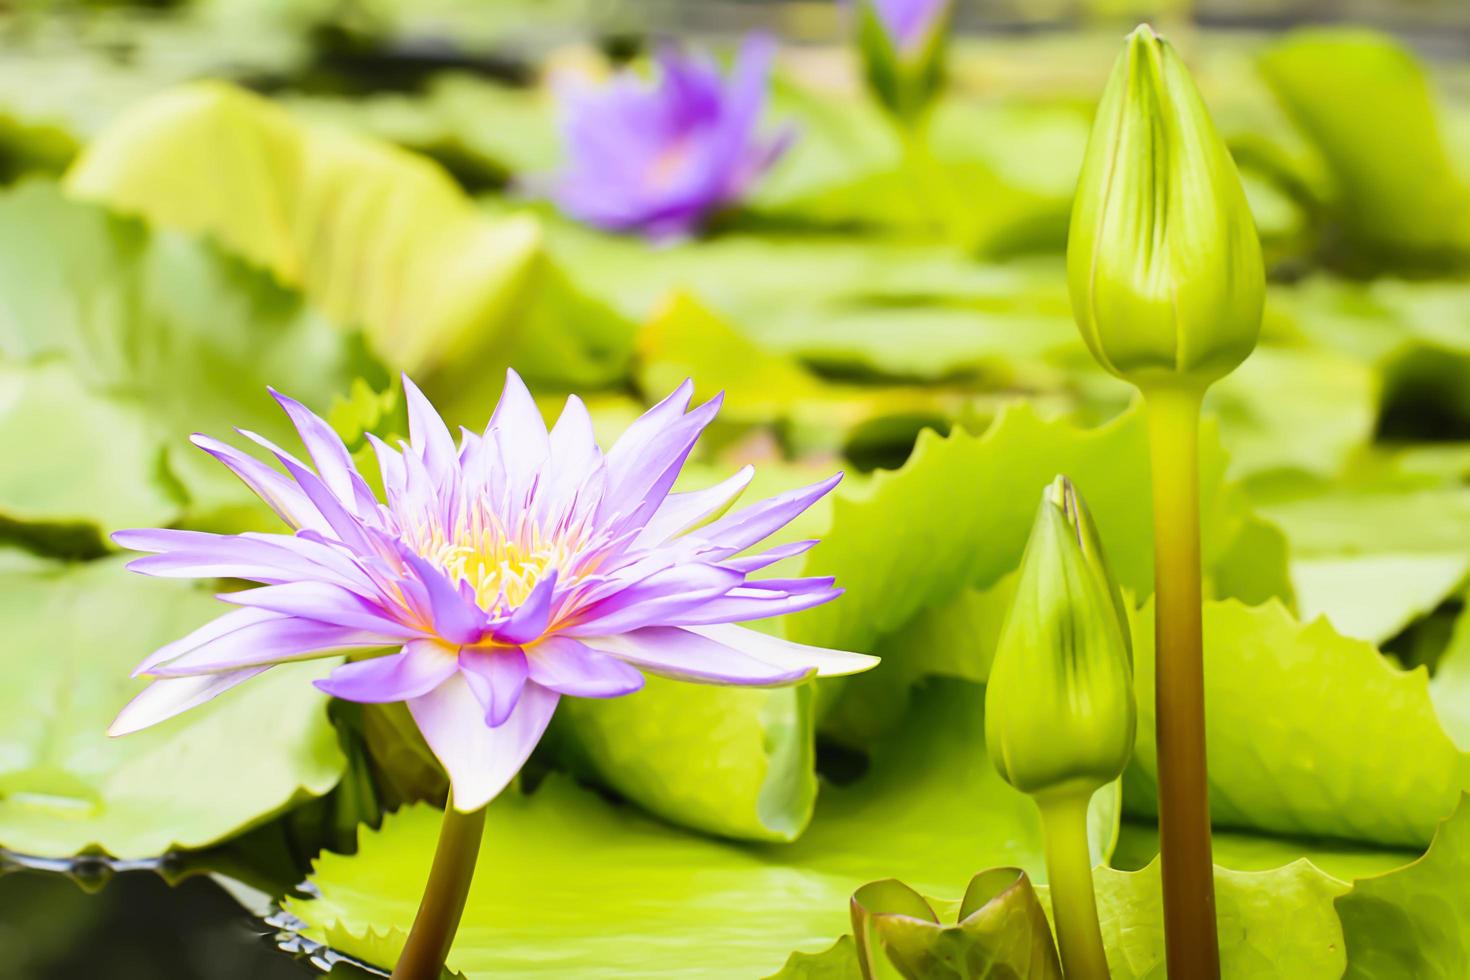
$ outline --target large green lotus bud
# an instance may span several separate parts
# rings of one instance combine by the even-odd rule
[[[1136,716],[1126,618],[1091,517],[1070,483],[1061,476],[1044,492],[1022,563],[1014,599],[1002,628],[986,692],[986,741],[992,760],[1007,782],[1032,796],[1057,791],[1090,793],[1120,776],[1133,750]]]
[[[1185,383],[1200,389],[1235,369],[1250,353],[1258,338],[1264,294],[1264,272],[1259,240],[1236,167],[1182,61],[1170,45],[1143,24],[1132,33],[1113,70],[1094,122],[1072,210],[1068,248],[1068,273],[1074,313],[1088,347],[1107,370],[1139,386]]]

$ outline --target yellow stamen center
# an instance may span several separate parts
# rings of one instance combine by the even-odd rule
[[[510,533],[494,515],[481,512],[473,515],[451,537],[436,521],[420,527],[410,538],[417,553],[443,571],[457,585],[463,581],[473,590],[478,605],[487,611],[494,610],[499,603],[505,609],[515,608],[526,600],[537,585],[555,571],[564,579],[574,572],[584,542],[582,533],[549,535],[530,520],[514,534]]]

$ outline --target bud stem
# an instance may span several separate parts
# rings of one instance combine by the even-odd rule
[[[454,810],[452,795],[448,800],[430,873],[420,905],[406,942],[391,976],[391,980],[439,980],[464,909],[480,848],[486,817],[486,807],[469,814]]]
[[[930,148],[929,117],[927,113],[918,118],[899,121],[896,126],[903,150],[902,165],[910,182],[917,213],[927,232],[948,236],[948,216],[953,214],[950,198],[947,176]]]
[[[1206,766],[1198,464],[1198,434],[1202,388],[1158,386],[1144,389],[1150,443],[1155,545],[1156,636],[1156,706],[1159,812],[1167,968],[1169,976],[1207,979],[1220,977]]]
[[[1097,914],[1087,830],[1087,814],[1091,791],[1068,791],[1041,795],[1036,798],[1041,815],[1048,877],[1053,913],[1065,980],[1107,980],[1110,976]]]

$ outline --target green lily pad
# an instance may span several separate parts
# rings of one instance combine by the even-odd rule
[[[45,479],[49,467],[107,467],[107,474],[87,480],[73,470],[62,480],[52,471],[47,503],[32,519],[83,518],[104,528],[169,523],[186,503],[192,517],[251,499],[231,474],[185,441],[196,430],[224,436],[234,425],[249,428],[275,439],[289,440],[291,428],[266,389],[271,384],[319,408],[360,374],[378,378],[383,370],[363,351],[360,339],[310,313],[299,298],[214,248],[168,233],[151,233],[139,223],[63,198],[52,184],[32,183],[0,195],[0,357],[13,362],[50,359],[38,372],[31,396],[49,399],[49,406],[5,440],[13,446],[48,432],[46,452],[24,455],[7,479],[17,483]]]
[[[0,847],[24,854],[62,857],[96,849],[120,858],[155,857],[175,848],[200,848],[239,833],[308,798],[327,793],[340,779],[346,761],[325,710],[326,700],[309,682],[323,670],[320,663],[279,667],[212,702],[146,731],[112,740],[104,733],[115,715],[146,683],[128,676],[141,657],[220,613],[222,607],[205,589],[133,575],[111,560],[55,570],[0,574],[0,620],[6,624],[5,669],[7,680],[0,704]]]
[[[1415,261],[1437,264],[1462,258],[1470,239],[1470,192],[1447,149],[1433,92],[1424,69],[1408,49],[1386,35],[1368,30],[1343,28],[1305,31],[1290,36],[1266,51],[1260,62],[1264,76],[1291,116],[1320,150],[1336,182],[1335,212],[1352,244],[1380,263]]]
[[[265,100],[228,85],[201,82],[162,93],[131,110],[90,143],[66,176],[69,192],[164,226],[207,235],[301,291],[335,322],[363,327],[375,350],[394,366],[413,372],[428,385],[463,396],[487,416],[500,382],[486,364],[517,361],[530,379],[594,386],[619,380],[630,352],[631,326],[578,293],[545,256],[538,224],[528,217],[489,221],[443,170],[424,157],[332,127],[308,127]]]
[[[1291,607],[1295,607],[1295,588],[1290,575],[1289,545],[1285,535],[1276,525],[1254,513],[1247,513],[1238,533],[1213,564],[1208,594],[1213,597],[1234,597],[1248,604],[1257,605],[1275,598]]]
[[[1418,848],[1395,848],[1324,838],[1288,837],[1257,832],[1216,828],[1212,836],[1213,857],[1217,867],[1234,871],[1273,871],[1304,859],[1325,873],[1344,881],[1379,874],[1400,868],[1418,858],[1423,851]],[[1118,843],[1110,864],[1116,870],[1137,871],[1147,867],[1159,854],[1158,831],[1155,825],[1131,819],[1122,822]]]
[[[687,377],[696,380],[696,398],[709,398],[721,390],[727,394],[720,420],[748,424],[785,423],[792,431],[787,437],[809,451],[840,451],[844,442],[866,426],[870,432],[889,422],[904,452],[922,423],[946,428],[951,421],[969,422],[988,421],[999,400],[963,385],[894,383],[871,385],[826,381],[788,355],[764,349],[689,294],[676,291],[642,330],[639,339],[639,381],[644,392],[670,391]],[[912,419],[910,427],[898,422]]]
[[[1230,450],[1230,473],[1235,478],[1278,469],[1297,469],[1329,476],[1339,473],[1352,454],[1371,443],[1377,414],[1377,377],[1367,364],[1330,351],[1262,346],[1237,370],[1210,389],[1205,410],[1218,413],[1224,441]]]
[[[1428,851],[1417,861],[1397,871],[1354,882],[1351,892],[1336,898],[1348,959],[1345,977],[1355,980],[1395,977],[1451,978],[1464,975],[1470,964],[1470,897],[1464,886],[1470,871],[1470,809],[1462,797],[1457,810],[1438,827]]]
[[[805,574],[834,575],[847,591],[842,601],[786,618],[786,634],[801,643],[883,653],[883,663],[846,686],[856,700],[846,707],[839,698],[825,718],[824,733],[859,746],[876,736],[885,720],[900,714],[908,681],[932,672],[984,679],[1004,597],[979,598],[1019,565],[1035,494],[1059,473],[1068,475],[1088,501],[1101,530],[1110,563],[1121,585],[1138,596],[1152,593],[1152,519],[1148,495],[1138,490],[1148,471],[1146,431],[1137,408],[1097,429],[1082,429],[1066,420],[1043,421],[1028,404],[1008,408],[982,436],[959,430],[944,438],[924,431],[905,467],[834,495],[831,526],[806,559]],[[1222,455],[1208,437],[1202,470],[1205,555],[1209,567],[1226,554],[1224,548],[1243,526],[1242,500],[1221,482]],[[979,504],[960,503],[956,493],[984,494]],[[896,533],[902,533],[903,548],[892,547]]]
[[[1390,664],[1369,644],[1342,636],[1323,620],[1303,626],[1276,602],[1255,608],[1230,601],[1206,603],[1204,614],[1207,738],[1212,819],[1220,826],[1250,828],[1286,835],[1323,836],[1408,848],[1427,845],[1438,821],[1454,808],[1462,787],[1470,786],[1470,758],[1456,747],[1436,718],[1425,670],[1403,671]],[[1139,712],[1139,734],[1134,759],[1125,778],[1125,800],[1130,809],[1152,814],[1155,803],[1154,641],[1152,611],[1147,607],[1136,617],[1134,650]]]
[[[394,143],[437,160],[462,181],[471,185],[502,184],[515,176],[550,174],[561,156],[553,106],[548,90],[506,86],[472,74],[449,71],[430,77],[421,94],[391,92],[348,97],[288,95],[282,100],[293,114],[314,125],[323,124],[346,128]]]
[[[1294,554],[1309,556],[1352,554],[1449,554],[1470,551],[1470,489],[1430,487],[1349,487],[1256,502],[1256,510],[1282,528],[1292,545]]]
[[[1018,402],[980,436],[959,430],[946,437],[923,433],[907,465],[834,497],[832,526],[806,562],[808,571],[837,575],[847,592],[843,600],[789,618],[788,634],[803,641],[860,650],[905,624],[923,609],[952,600],[965,589],[987,589],[1019,564],[1035,493],[1059,473],[1066,474],[1086,496],[1102,534],[1109,559],[1121,586],[1143,596],[1152,593],[1151,512],[1147,495],[1137,492],[1148,471],[1146,435],[1141,412],[1135,409],[1097,429],[1080,428],[1068,420],[1042,420],[1031,406]],[[1205,453],[1201,476],[1207,564],[1229,538],[1234,503],[1220,485],[1221,453],[1212,446]],[[984,492],[984,506],[955,506],[954,494],[964,487]],[[874,562],[898,527],[903,529],[905,547],[882,562]],[[902,591],[890,586],[903,581]]]
[[[1446,646],[1439,657],[1433,677],[1430,682],[1430,694],[1441,722],[1451,737],[1462,750],[1470,751],[1470,617],[1463,610],[1455,620],[1453,630]]]
[[[94,523],[106,532],[122,528],[170,523],[182,508],[182,495],[163,466],[164,454],[145,405],[123,397],[113,397],[87,390],[67,363],[51,360],[30,365],[0,363],[0,444],[5,446],[12,461],[0,475],[0,519],[21,524],[76,526]]]
[[[563,699],[548,735],[557,759],[581,776],[680,826],[738,839],[788,841],[800,835],[811,817],[818,787],[814,770],[814,731],[821,686],[763,690],[693,685],[649,677],[645,689],[628,697],[607,700]],[[764,499],[830,476],[831,464],[786,464],[760,459],[743,501]],[[772,546],[819,536],[827,518],[825,498],[767,540]],[[675,487],[682,490],[709,486],[728,475],[733,465],[689,464]],[[793,558],[757,572],[759,577],[795,574]],[[780,632],[780,619],[750,623],[753,628]]]
[[[907,148],[888,118],[866,99],[841,98],[830,92],[817,92],[790,78],[777,78],[770,117],[790,120],[802,133],[786,158],[754,192],[752,210],[783,221],[838,228],[857,226],[948,237],[977,253],[992,254],[1047,247],[1059,250],[1064,243],[1070,201],[1087,136],[1087,117],[1074,105],[1004,100],[941,99],[930,118],[922,151]]]
[[[1345,967],[1342,929],[1332,903],[1350,887],[1304,860],[1270,871],[1242,872],[1215,867],[1215,889],[1222,976],[1244,980],[1289,977],[1305,980],[1337,980]],[[1123,872],[1102,868],[1095,873],[1099,915],[1113,980],[1154,980],[1164,977],[1162,890],[1157,861],[1139,872]]]
[[[794,844],[739,845],[682,833],[577,789],[563,777],[551,776],[530,796],[508,793],[492,804],[481,861],[449,966],[470,975],[646,976],[651,949],[657,949],[659,969],[708,976],[752,977],[776,972],[792,949],[818,954],[848,930],[848,899],[859,886],[883,875],[897,875],[931,895],[958,895],[976,869],[1005,864],[1044,874],[1035,804],[1000,780],[983,751],[983,689],[955,680],[924,689],[903,732],[876,750],[869,773],[851,786],[825,788],[809,830]],[[438,829],[439,811],[415,805],[386,818],[381,831],[364,833],[357,856],[322,855],[311,878],[320,897],[287,899],[286,910],[304,921],[308,936],[381,964],[395,956],[415,911]],[[1108,839],[1117,817],[1107,793],[1093,802]],[[1094,838],[1094,847],[1105,853],[1105,839]]]
[[[578,285],[630,318],[644,323],[659,311],[671,292],[686,291],[765,349],[853,373],[908,380],[979,376],[1016,389],[1055,387],[1065,380],[1060,368],[1043,362],[1059,352],[1084,352],[1071,315],[1061,260],[1049,257],[1003,264],[979,264],[952,246],[832,237],[730,233],[707,240],[666,246],[595,232],[549,216],[545,223],[551,254],[576,272]]]
[[[1305,621],[1324,614],[1341,634],[1378,644],[1392,638],[1417,618],[1430,612],[1462,585],[1470,573],[1470,554],[1409,554],[1346,555],[1299,559],[1290,565],[1301,617]]]
[[[1014,594],[1016,576],[1013,571],[985,590],[965,589],[951,601],[925,609],[901,629],[879,640],[873,652],[881,661],[872,671],[843,680],[839,692],[830,695],[821,720],[826,734],[851,745],[871,744],[900,722],[908,706],[907,691],[928,676],[954,677],[981,683],[987,680],[999,633]]]
[[[859,963],[855,945],[850,935],[845,935],[827,949],[817,953],[793,952],[780,970],[765,980],[854,980],[861,976]]]

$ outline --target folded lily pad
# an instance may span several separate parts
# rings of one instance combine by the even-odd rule
[[[1298,855],[1283,865],[1245,872],[1216,865],[1215,883],[1223,975],[1232,978],[1302,977],[1311,980],[1332,980],[1343,975],[1345,916],[1341,924],[1333,903],[1349,893],[1349,880],[1328,874]],[[1094,871],[1098,909],[1112,977],[1139,980],[1164,976],[1163,919],[1159,867],[1156,859],[1140,870],[1128,872],[1102,867]],[[891,880],[865,886],[858,894],[888,911],[889,917],[924,935],[941,931],[933,908],[942,907]],[[860,974],[857,945],[848,940],[816,954],[794,954],[774,980],[802,980],[806,978],[855,980]],[[1041,935],[1026,921],[1014,923],[1007,933],[1014,949],[1028,939],[1052,941],[1046,918],[1040,922]],[[919,977],[991,976],[987,974],[967,974],[942,968],[933,972],[911,968],[895,975]],[[988,937],[966,937],[955,927],[947,927],[951,947],[970,948]],[[1021,971],[1012,966],[1013,971],[994,974],[1003,977],[1051,976],[1044,965]],[[1041,888],[1042,902],[1049,902],[1048,888]],[[930,966],[903,959],[904,966]]]
[[[1010,868],[996,868],[980,873],[971,882],[958,908],[956,924],[946,926],[924,897],[901,882],[890,878],[864,885],[854,893],[851,904],[855,943],[865,977],[899,980],[1000,980],[1011,976],[1037,980],[1062,980],[1050,923],[1025,872]]]
[[[551,737],[563,745],[563,760],[665,819],[682,826],[723,836],[755,840],[793,841],[807,826],[816,800],[813,689],[811,685],[776,689],[743,689],[696,685],[650,677],[640,692],[607,701],[567,698],[559,706]]]
[[[90,143],[66,175],[68,192],[163,226],[212,236],[227,248],[299,290],[336,323],[363,327],[374,349],[395,367],[409,370],[432,387],[454,393],[487,415],[498,386],[486,364],[514,359],[528,379],[594,386],[619,380],[631,350],[631,325],[577,293],[541,248],[541,232],[532,217],[490,221],[437,164],[391,145],[327,126],[306,126],[278,106],[230,85],[202,82],[164,92],[130,110]]]
[[[110,560],[80,566],[0,574],[0,621],[6,623],[7,641],[1,654],[8,682],[0,694],[0,743],[8,747],[0,760],[0,849],[55,858],[96,850],[121,858],[153,857],[175,848],[200,848],[239,833],[306,799],[327,793],[340,779],[346,762],[325,709],[327,699],[309,682],[322,671],[320,663],[279,667],[210,703],[146,731],[112,740],[104,733],[115,715],[146,682],[129,678],[130,669],[147,653],[217,615],[222,607],[205,590],[171,581],[143,579]]]

